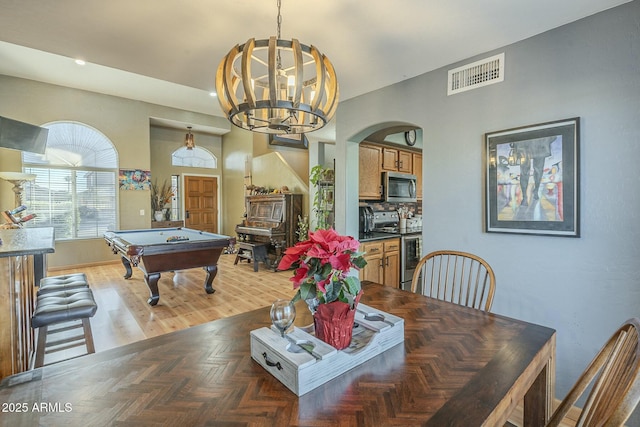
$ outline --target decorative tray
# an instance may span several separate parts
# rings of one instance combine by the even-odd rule
[[[295,327],[282,338],[277,330],[264,327],[251,331],[251,355],[254,360],[297,395],[301,396],[392,347],[404,341],[404,319],[360,303],[357,307],[352,340],[350,346],[340,351],[318,339],[314,336],[313,325],[302,328]]]

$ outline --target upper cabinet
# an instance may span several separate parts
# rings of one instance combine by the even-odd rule
[[[382,158],[382,151],[381,147],[360,144],[359,151],[359,199],[364,200],[380,200],[382,197],[381,170]]]
[[[412,165],[412,153],[410,152],[393,148],[384,147],[382,150],[382,163],[381,167],[383,171],[394,171],[408,173],[412,173],[413,166]]]
[[[412,174],[417,177],[416,184],[416,188],[417,196],[418,200],[422,200],[423,196],[422,195],[422,153],[412,153],[412,162],[413,170]]]
[[[401,172],[416,175],[417,179],[417,196],[420,201],[422,198],[422,153],[418,152],[375,145],[367,143],[361,143],[359,149],[359,200],[381,200],[383,196],[382,181],[382,172],[387,171]]]

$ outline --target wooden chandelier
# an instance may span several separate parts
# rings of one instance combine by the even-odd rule
[[[245,44],[234,46],[222,60],[217,70],[216,79],[216,88],[220,104],[229,121],[238,127],[256,132],[275,134],[299,134],[313,131],[324,127],[332,118],[337,108],[339,95],[338,84],[333,66],[327,57],[319,52],[314,46],[306,46],[295,39],[285,40],[274,37],[261,40],[249,39]]]

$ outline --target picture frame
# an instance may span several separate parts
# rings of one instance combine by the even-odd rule
[[[308,149],[308,140],[304,134],[285,134],[279,135],[269,134],[269,145],[284,146],[295,148],[304,149]]]
[[[485,133],[485,231],[489,232],[574,237],[580,237],[579,218],[579,117],[492,132]]]
[[[137,169],[133,170],[125,169],[119,169],[119,190],[149,190],[151,183],[150,179],[151,177],[151,172],[147,170],[141,170]]]

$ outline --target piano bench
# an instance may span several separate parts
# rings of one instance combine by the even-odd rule
[[[258,270],[258,264],[260,261],[265,262],[267,258],[267,243],[260,243],[238,242],[238,252],[235,259],[234,264],[235,266],[240,259],[245,259],[249,262],[253,261],[253,268],[256,273]]]

